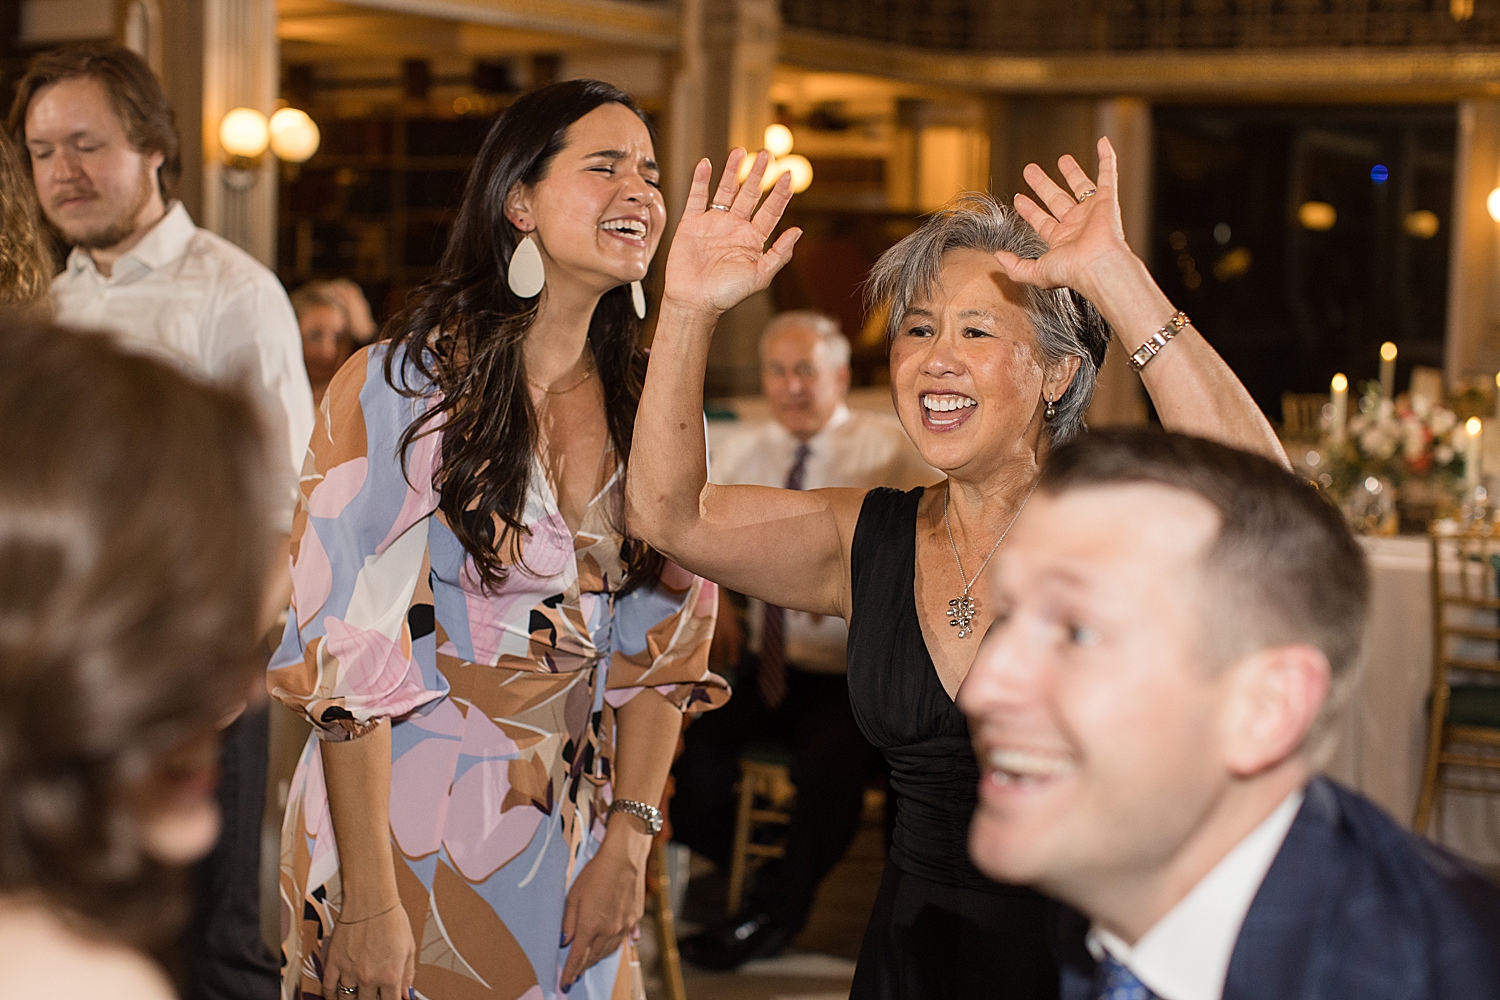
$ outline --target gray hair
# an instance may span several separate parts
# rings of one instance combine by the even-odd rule
[[[818,336],[826,352],[827,359],[835,369],[849,364],[851,350],[849,342],[837,320],[827,314],[812,310],[790,310],[779,313],[768,322],[760,336],[759,351],[763,358],[766,345],[774,335],[789,327],[804,327],[812,329]]]
[[[1038,259],[1048,248],[1046,243],[1018,213],[985,194],[966,193],[927,218],[916,231],[885,252],[873,267],[865,289],[871,309],[887,303],[886,336],[888,348],[913,300],[927,294],[939,278],[942,258],[950,250],[968,249],[989,253],[1005,250],[1027,259]],[[1066,288],[1044,289],[1023,285],[1026,309],[1035,333],[1037,346],[1047,363],[1054,365],[1070,357],[1080,358],[1079,368],[1068,389],[1055,401],[1056,415],[1047,423],[1054,444],[1063,443],[1085,429],[1084,416],[1093,394],[1098,371],[1103,362],[1110,334],[1107,324],[1088,300]]]

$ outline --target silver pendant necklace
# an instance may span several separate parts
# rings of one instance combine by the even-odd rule
[[[945,487],[944,506],[944,516],[945,526],[961,579],[966,581],[960,596],[948,602],[949,625],[958,628],[957,636],[961,639],[973,633],[972,623],[979,608],[969,592],[978,579],[1017,519],[1037,487],[1034,482],[1012,519],[996,541],[972,578],[967,578],[954,540],[948,511],[951,483]]]

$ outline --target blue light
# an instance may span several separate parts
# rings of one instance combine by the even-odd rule
[[[1372,181],[1378,184],[1385,183],[1389,176],[1389,169],[1383,164],[1376,164],[1371,168],[1370,175]]]

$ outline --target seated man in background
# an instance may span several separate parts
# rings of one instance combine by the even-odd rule
[[[324,394],[334,375],[356,350],[374,340],[376,328],[368,302],[359,286],[348,278],[309,281],[291,294],[290,299],[300,328],[304,363],[312,391],[314,408],[320,405]]]
[[[1363,555],[1332,504],[1267,460],[1202,440],[1142,430],[1090,434],[1056,452],[993,570],[998,616],[960,693],[983,774],[969,848],[977,866],[996,879],[1029,884],[1074,908],[1059,925],[1063,1000],[1215,1000],[1219,998],[1500,998],[1500,890],[1455,857],[1405,830],[1361,796],[1315,774],[1331,750],[1332,733],[1359,659],[1369,585]]]
[[[792,754],[791,779],[799,791],[784,856],[761,869],[744,910],[681,945],[683,954],[697,964],[725,970],[780,950],[805,923],[818,885],[847,850],[858,828],[866,779],[882,761],[860,733],[851,714],[845,672],[846,624],[840,619],[793,612],[751,601],[747,610],[750,651],[741,658],[737,610],[722,602],[715,641],[735,676],[736,694],[727,707],[694,722],[686,734],[686,750],[677,765],[673,817],[675,837],[727,870],[732,844],[739,754],[748,742],[772,741],[789,746]],[[894,415],[850,410],[845,402],[850,386],[849,343],[832,317],[809,311],[791,311],[772,318],[761,337],[762,385],[773,419],[737,429],[714,449],[710,476],[714,482],[795,488],[896,486],[904,489],[936,481],[941,476],[922,462]]]

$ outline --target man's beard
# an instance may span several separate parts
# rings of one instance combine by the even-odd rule
[[[105,250],[122,243],[134,233],[137,221],[142,211],[150,200],[156,182],[153,170],[143,164],[135,196],[126,209],[109,222],[95,229],[80,231],[62,230],[64,236],[71,245],[88,250]]]

